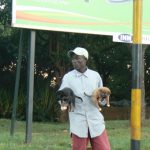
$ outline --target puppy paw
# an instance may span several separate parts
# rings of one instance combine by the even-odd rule
[[[107,107],[110,107],[110,104],[107,104]]]
[[[67,107],[63,106],[61,106],[61,110],[63,111],[67,109]]]
[[[100,109],[99,107],[99,111],[102,111],[101,107]]]

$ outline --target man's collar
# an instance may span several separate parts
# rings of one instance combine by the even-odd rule
[[[77,77],[83,76],[88,77],[88,67],[87,69],[84,73],[78,72],[80,71],[75,70],[75,73]]]

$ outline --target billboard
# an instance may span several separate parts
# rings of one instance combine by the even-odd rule
[[[132,22],[133,4],[133,0],[13,0],[12,22],[12,26],[15,27],[34,29],[47,30],[58,31],[73,32],[82,33],[97,34],[108,35],[112,35],[120,33],[124,33],[131,34],[132,32]],[[143,16],[143,35],[150,35],[150,16],[148,13],[150,2],[150,0],[143,0],[144,6],[143,11],[144,9]]]

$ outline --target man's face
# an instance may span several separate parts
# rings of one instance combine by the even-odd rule
[[[79,71],[80,71],[86,68],[86,63],[87,61],[85,57],[83,56],[81,56],[73,54],[71,58],[72,64],[74,68],[75,69]]]

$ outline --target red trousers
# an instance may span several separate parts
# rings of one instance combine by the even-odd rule
[[[107,134],[107,133],[105,129],[101,135],[94,138],[90,138],[90,136],[87,138],[81,138],[74,134],[72,134],[72,150],[87,150],[88,141],[90,140],[91,146],[92,146],[92,150],[110,150],[110,145]]]

